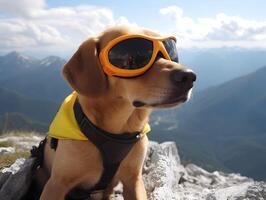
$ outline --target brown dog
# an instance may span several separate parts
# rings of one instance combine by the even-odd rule
[[[99,61],[98,53],[111,40],[125,34],[142,34],[150,36],[159,36],[158,34],[146,29],[127,27],[115,27],[107,30],[97,37],[91,38],[85,41],[65,66],[64,65],[63,74],[72,87],[78,94],[78,99],[84,113],[91,122],[98,127],[114,134],[140,132],[148,121],[151,112],[153,108],[163,108],[176,106],[186,101],[189,97],[190,91],[196,78],[195,74],[190,70],[185,69],[181,64],[167,60],[162,57],[158,57],[151,68],[144,74],[135,78],[126,79],[113,76],[108,76],[104,73],[101,65]],[[71,189],[75,187],[86,189],[93,187],[100,179],[103,169],[103,165],[101,155],[98,148],[90,141],[68,140],[59,140],[56,152],[50,148],[50,140],[49,136],[45,147],[43,167],[38,171],[39,183],[44,185],[40,200],[62,200]],[[120,180],[123,185],[123,195],[125,200],[134,199],[142,200],[147,199],[145,189],[142,178],[142,169],[148,143],[148,139],[145,135],[136,143],[121,163],[113,179],[104,192],[100,199],[109,199],[113,189]],[[41,176],[44,176],[48,174],[48,181],[41,181]]]

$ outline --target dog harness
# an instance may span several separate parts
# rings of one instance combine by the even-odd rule
[[[100,191],[105,189],[111,181],[115,174],[121,162],[127,155],[135,143],[138,141],[146,134],[150,131],[150,127],[148,123],[144,126],[143,132],[141,132],[118,134],[113,134],[105,131],[95,126],[85,115],[78,101],[76,92],[74,92],[66,98],[61,106],[49,128],[49,135],[52,139],[50,146],[56,150],[58,138],[59,139],[90,140],[99,150],[101,154],[103,162],[103,167],[104,169],[100,179],[96,185],[92,188],[88,190],[85,190],[77,187],[77,188],[72,189],[66,197],[67,200],[74,199],[87,199],[89,196],[97,191]]]

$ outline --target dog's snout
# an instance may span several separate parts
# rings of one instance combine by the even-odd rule
[[[196,74],[192,71],[177,70],[173,70],[170,74],[170,79],[173,84],[187,83],[190,84],[194,82],[195,80],[196,82]]]

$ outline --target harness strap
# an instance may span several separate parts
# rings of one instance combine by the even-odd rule
[[[34,146],[33,145],[31,151],[30,149],[31,156],[29,157],[34,158],[36,158],[34,163],[32,167],[32,170],[34,170],[42,166],[44,158],[44,148],[47,141],[47,137],[46,137],[39,143],[38,147]]]
[[[56,138],[51,137],[50,147],[52,150],[53,148],[55,152],[56,151],[58,144],[58,139]]]
[[[87,118],[82,109],[77,98],[74,104],[74,112],[76,120],[81,130],[86,137],[98,148],[101,153],[103,164],[104,169],[100,179],[98,183],[91,189],[86,191],[87,194],[95,191],[102,190],[106,189],[108,185],[111,181],[115,174],[121,162],[127,155],[135,143],[141,138],[141,132],[118,134],[113,134],[109,132],[103,130],[97,127]],[[75,196],[75,192],[73,189],[69,194]]]

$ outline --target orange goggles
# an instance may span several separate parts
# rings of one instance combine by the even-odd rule
[[[143,35],[131,34],[121,36],[110,41],[101,51],[99,57],[101,63],[104,71],[107,75],[123,77],[132,77],[140,75],[144,73],[152,66],[156,59],[158,53],[160,52],[165,59],[173,61],[178,63],[178,57],[176,43],[176,39],[174,36],[166,37],[155,37]]]

